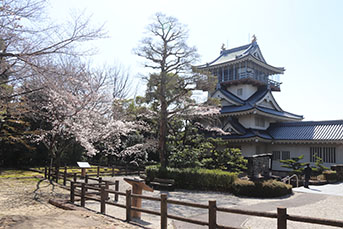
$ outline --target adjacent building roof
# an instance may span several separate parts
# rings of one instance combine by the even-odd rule
[[[264,130],[248,129],[246,131],[243,135],[230,135],[222,137],[225,139],[237,140],[250,139],[254,139],[258,138],[266,140],[275,141],[285,141],[300,142],[304,141],[309,142],[317,141],[322,142],[339,142],[343,141],[343,120],[332,120],[330,121],[309,121],[293,122],[275,123],[271,124],[269,128],[265,132]]]
[[[273,138],[277,140],[312,140],[335,141],[343,141],[343,120],[332,120],[330,121],[308,121],[285,123],[275,123],[270,126],[267,131]]]

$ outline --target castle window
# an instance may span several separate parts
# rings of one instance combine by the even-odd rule
[[[255,117],[255,126],[261,127],[265,127],[265,120],[263,118],[259,117]]]
[[[334,147],[310,147],[310,161],[312,162],[316,162],[316,156],[317,156],[322,159],[324,163],[336,163],[336,148]]]
[[[274,161],[276,161],[280,160],[280,151],[273,151],[272,153],[272,157]]]
[[[238,88],[237,90],[237,94],[238,96],[242,96],[243,94],[243,88]]]
[[[282,151],[282,160],[286,160],[290,159],[290,152],[288,151]]]

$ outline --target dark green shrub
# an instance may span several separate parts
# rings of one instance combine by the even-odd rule
[[[337,175],[336,171],[328,170],[327,170],[323,172],[323,174],[326,180],[330,182],[336,182],[338,178],[337,179]]]
[[[255,191],[255,183],[251,181],[238,179],[235,181],[234,181],[232,190],[233,194],[241,196],[252,196],[252,195]]]
[[[283,196],[288,194],[292,194],[292,186],[275,180],[271,180],[260,182],[255,182],[244,180],[237,179],[233,184],[233,186],[232,190],[235,195],[253,197],[258,197],[267,198],[278,197]]]
[[[176,188],[191,189],[203,190],[222,191],[231,191],[232,184],[237,178],[236,173],[232,173],[219,170],[213,170],[194,168],[184,168],[186,169],[170,168],[162,169],[158,166],[148,166],[146,169],[147,180],[148,182],[152,181],[155,177],[162,178],[174,179]]]

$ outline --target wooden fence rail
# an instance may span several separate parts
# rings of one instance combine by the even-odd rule
[[[343,221],[308,217],[291,215],[287,215],[287,209],[282,207],[277,208],[277,213],[263,212],[237,209],[218,207],[217,208],[215,200],[209,200],[208,204],[200,204],[168,199],[166,194],[163,194],[159,197],[155,197],[133,194],[128,189],[125,193],[109,189],[103,185],[96,187],[88,184],[71,182],[70,191],[70,200],[73,204],[75,201],[75,196],[81,196],[80,206],[85,206],[85,200],[92,200],[100,202],[100,212],[105,215],[106,211],[106,204],[112,205],[126,209],[126,221],[131,222],[131,211],[137,211],[149,214],[160,216],[161,229],[166,229],[168,218],[193,224],[207,226],[211,229],[219,228],[224,229],[237,229],[239,228],[217,224],[217,212],[221,212],[269,218],[273,218],[277,220],[277,229],[287,229],[287,221],[292,221],[338,227],[343,227]],[[208,209],[208,221],[204,221],[168,214],[168,204],[180,205],[204,209]],[[155,211],[142,208],[138,208],[131,205],[132,198],[140,198],[148,200],[160,202],[160,211]],[[126,200],[126,204],[120,204],[107,199],[109,193],[125,196]],[[99,190],[100,187],[100,198],[96,198],[88,195],[87,189]]]
[[[138,175],[138,176],[144,173],[144,169],[143,171],[142,168],[135,168],[138,170],[133,170],[134,168],[127,167],[123,166],[120,166],[118,170],[118,168],[111,167],[111,168],[100,166],[98,166],[94,169],[88,169],[88,171],[96,171],[96,174],[88,175],[89,179],[95,179],[89,177],[92,176],[100,177],[100,175],[105,176],[109,176],[130,175]],[[54,168],[49,166],[45,166],[44,169],[43,174],[44,172],[44,177],[49,180],[54,180],[57,184],[59,180],[59,178],[63,179],[63,184],[66,185],[67,180],[65,180],[65,177],[73,177],[75,182],[77,178],[85,178],[83,177],[77,173],[69,173],[67,172],[67,168],[65,165],[64,169],[63,174],[61,174],[59,169],[58,171],[56,167]],[[105,169],[105,171],[100,171],[101,167]],[[34,170],[38,172],[43,172],[39,170],[38,170]]]

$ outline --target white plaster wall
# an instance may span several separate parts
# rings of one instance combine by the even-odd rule
[[[255,155],[256,153],[256,145],[253,143],[242,143],[241,148],[242,155],[245,157]]]
[[[263,101],[257,105],[264,107],[272,109],[275,109],[274,105],[272,103],[268,102],[265,100]]]
[[[233,104],[224,99],[221,100],[221,105],[224,106],[229,106],[233,105]]]
[[[238,97],[244,100],[246,100],[257,91],[257,88],[258,87],[247,84],[238,84],[240,85],[236,85],[228,87],[227,90],[229,91]],[[241,96],[237,95],[237,89],[238,89],[241,88],[243,89],[243,92]]]
[[[239,121],[241,125],[242,125],[246,128],[252,128],[261,130],[265,130],[269,127],[270,123],[269,119],[264,117],[265,122],[265,126],[264,127],[256,126],[255,123],[255,116],[257,115],[247,115],[245,116],[239,117],[238,121]]]
[[[272,151],[289,151],[290,153],[290,157],[297,157],[301,155],[304,155],[304,159],[300,162],[307,162],[311,164],[312,166],[316,166],[315,165],[314,163],[310,163],[310,147],[314,147],[318,146],[325,147],[336,147],[336,163],[323,163],[323,165],[330,168],[332,165],[337,164],[343,164],[343,145],[327,145],[329,144],[321,145],[299,144],[292,144],[288,145],[284,144],[268,144],[265,152],[272,153]],[[280,170],[285,171],[288,169],[281,167],[282,163],[273,160],[272,165],[272,169],[275,170]]]

